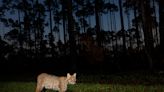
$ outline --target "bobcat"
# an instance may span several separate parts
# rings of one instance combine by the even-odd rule
[[[76,84],[76,73],[75,73],[72,75],[69,74],[71,73],[67,73],[67,76],[63,76],[59,77],[59,76],[52,75],[45,73],[40,73],[42,74],[38,75],[37,79],[37,83],[36,92],[40,92],[44,89],[50,89],[55,90],[59,92],[65,92],[67,89],[67,84]]]

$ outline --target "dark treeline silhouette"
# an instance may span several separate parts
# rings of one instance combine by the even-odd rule
[[[163,46],[164,42],[163,40],[164,34],[163,29],[164,23],[163,11],[164,7],[162,0],[67,0],[2,0],[2,3],[0,7],[0,20],[3,25],[10,31],[4,30],[0,30],[5,32],[5,34],[1,36],[0,43],[0,55],[1,71],[10,70],[16,71],[20,70],[25,71],[25,70],[30,71],[54,71],[58,72],[75,71],[96,71],[98,70],[106,72],[118,71],[123,70],[144,69],[149,70],[158,69],[162,69],[164,64],[163,57],[164,53]]]

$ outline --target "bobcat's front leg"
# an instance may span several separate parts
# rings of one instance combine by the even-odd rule
[[[41,92],[46,92],[46,89],[44,87]]]
[[[66,92],[67,88],[67,83],[63,81],[60,81],[59,88],[59,92]]]
[[[65,92],[67,91],[59,90],[59,92]]]

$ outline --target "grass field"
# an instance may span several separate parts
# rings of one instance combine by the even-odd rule
[[[164,76],[162,75],[154,75],[132,74],[117,74],[115,75],[80,75],[77,77],[78,81],[76,85],[69,85],[68,88],[67,92],[164,92]],[[31,76],[31,78],[24,75],[24,76],[15,77],[15,78],[8,80],[5,79],[5,81],[1,79],[0,84],[0,92],[35,92],[36,83],[35,80],[34,76]],[[45,91],[48,92],[54,92],[56,91],[50,90]]]
[[[80,83],[76,85],[69,85],[68,90],[67,92],[164,92],[164,85],[151,85],[147,86],[143,85],[129,85],[113,84],[100,84],[94,83],[96,84],[90,83],[92,84],[86,83]],[[1,82],[0,85],[0,92],[35,92],[35,83],[33,82]],[[47,92],[55,92],[52,90],[47,90]]]

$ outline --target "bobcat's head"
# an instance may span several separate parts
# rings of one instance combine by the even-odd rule
[[[71,73],[67,73],[67,79],[69,84],[76,84],[76,73],[75,73],[72,75],[69,74]]]

